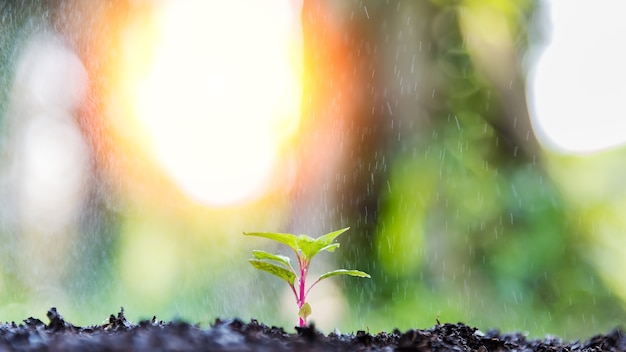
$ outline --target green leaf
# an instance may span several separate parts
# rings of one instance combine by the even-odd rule
[[[256,259],[264,259],[273,260],[278,262],[284,265],[288,268],[292,269],[291,265],[290,264],[290,258],[286,256],[273,254],[260,250],[252,250],[253,254]]]
[[[290,270],[278,265],[271,263],[266,262],[258,259],[250,259],[249,262],[257,269],[265,271],[270,273],[286,281],[289,285],[293,287],[295,282],[296,274]]]
[[[350,229],[350,227],[348,227],[343,229],[332,232],[319,237],[315,240],[323,244],[324,247],[329,245],[332,244],[335,239],[340,235]]]
[[[372,277],[368,274],[362,271],[356,270],[339,269],[337,270],[331,271],[321,275],[317,281],[321,281],[322,280],[329,277],[339,275],[346,275],[359,277],[370,278]]]
[[[312,309],[309,303],[307,302],[303,304],[298,313],[299,316],[306,321],[308,316],[312,313]]]
[[[341,245],[338,243],[333,243],[333,244],[326,246],[320,249],[320,253],[322,251],[327,251],[332,252]]]
[[[298,253],[297,237],[299,237],[292,234],[280,233],[256,232],[251,232],[249,233],[245,232],[242,234],[249,236],[253,236],[265,238],[273,240],[288,246],[294,250],[294,252]]]
[[[309,236],[305,235],[299,235],[297,238],[297,246],[299,250],[298,254],[304,258],[305,262],[309,262],[314,255],[318,253],[322,246],[313,238]]]
[[[359,277],[370,278],[372,277],[368,274],[364,272],[357,270],[338,269],[338,270],[331,271],[326,273],[322,275],[314,282],[309,287],[306,291],[306,295],[308,295],[308,292],[316,285],[322,280],[329,277],[339,275],[346,275]]]
[[[323,250],[327,250],[331,252],[338,248],[339,244],[333,242],[338,236],[349,229],[349,227],[326,234],[315,239],[305,235],[301,235],[297,237],[297,244],[300,249],[305,261],[310,262],[313,257],[318,253]]]

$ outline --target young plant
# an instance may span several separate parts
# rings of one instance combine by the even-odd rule
[[[317,283],[326,278],[338,275],[348,275],[352,276],[370,278],[370,274],[357,270],[338,269],[328,272],[322,275],[307,288],[306,282],[310,264],[314,256],[322,251],[332,252],[341,245],[333,242],[337,237],[349,229],[349,227],[326,234],[315,239],[306,235],[297,236],[292,234],[278,233],[250,232],[243,235],[262,237],[279,242],[291,248],[295,253],[298,263],[299,270],[297,271],[292,267],[289,257],[273,254],[260,250],[253,250],[254,259],[248,260],[257,269],[266,271],[286,281],[292,290],[296,300],[299,311],[299,327],[306,327],[306,321],[312,310],[310,305],[306,300],[308,293]]]

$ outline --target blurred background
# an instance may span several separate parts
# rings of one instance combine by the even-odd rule
[[[286,284],[249,266],[252,248],[290,254],[285,248],[241,234],[245,231],[304,233],[315,237],[349,225],[352,229],[340,237],[341,248],[332,255],[320,255],[313,263],[313,275],[340,267],[365,270],[372,280],[338,277],[326,280],[311,292],[312,319],[324,332],[429,328],[437,322],[463,322],[484,330],[523,331],[534,337],[555,334],[568,339],[588,338],[622,323],[626,318],[626,147],[626,126],[622,104],[626,89],[623,6],[619,1],[480,0],[332,1],[287,0],[257,1],[110,1],[2,1],[0,15],[0,321],[18,321],[33,316],[43,319],[52,305],[76,325],[98,324],[124,306],[127,319],[183,319],[208,326],[216,317],[254,319],[292,331],[297,321],[294,299]]]

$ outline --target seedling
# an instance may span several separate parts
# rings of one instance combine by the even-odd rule
[[[294,252],[298,261],[299,271],[294,270],[290,262],[290,257],[272,254],[261,250],[253,250],[254,259],[250,259],[250,263],[257,269],[266,271],[286,281],[294,294],[299,311],[299,326],[304,328],[308,316],[313,312],[306,298],[310,290],[321,280],[338,275],[348,275],[352,276],[370,278],[370,274],[357,270],[338,269],[328,272],[322,275],[307,288],[306,282],[310,264],[314,256],[322,251],[332,252],[341,245],[333,242],[337,237],[349,229],[349,227],[326,234],[315,239],[306,235],[297,236],[292,234],[278,233],[250,232],[243,235],[262,237],[279,242],[291,248]]]

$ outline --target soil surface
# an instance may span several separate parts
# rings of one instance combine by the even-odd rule
[[[22,324],[8,323],[0,325],[0,351],[272,351],[276,352],[287,351],[480,351],[626,351],[626,337],[621,329],[616,329],[605,335],[599,335],[583,342],[565,342],[557,338],[532,340],[519,333],[502,334],[497,331],[484,332],[461,323],[437,325],[427,330],[412,329],[404,332],[397,330],[372,334],[361,330],[354,334],[322,334],[312,326],[297,329],[297,333],[290,334],[278,327],[269,327],[254,320],[247,324],[237,319],[227,320],[218,319],[207,330],[185,322],[162,322],[155,318],[134,324],[125,319],[123,309],[116,315],[111,315],[107,324],[95,326],[78,327],[66,322],[54,307],[47,312],[48,324],[34,318],[25,319]]]

